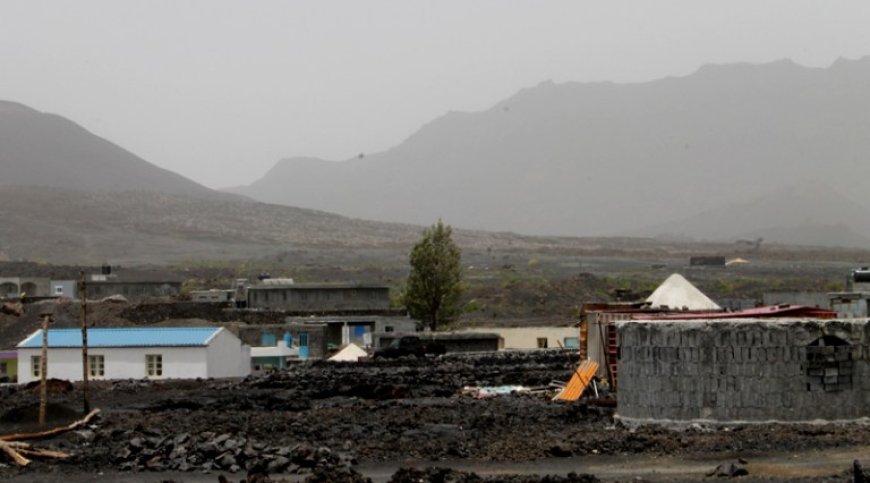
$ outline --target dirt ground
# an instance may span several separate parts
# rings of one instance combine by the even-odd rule
[[[472,355],[450,355],[435,359],[347,363],[307,362],[281,372],[235,380],[146,381],[136,380],[92,382],[91,405],[102,409],[102,415],[92,426],[51,439],[34,443],[36,447],[73,453],[69,460],[37,460],[25,470],[1,459],[0,478],[10,481],[217,481],[220,475],[237,482],[266,472],[275,481],[566,481],[698,481],[715,468],[743,459],[739,465],[750,472],[739,481],[852,481],[851,461],[870,457],[870,427],[861,424],[783,425],[738,426],[729,428],[695,427],[679,432],[657,427],[627,428],[613,421],[613,409],[585,402],[551,402],[550,382],[567,380],[576,361],[560,350]],[[0,386],[0,434],[36,429],[37,392],[17,386]],[[78,385],[69,393],[50,395],[49,426],[67,423],[81,416],[81,389]],[[465,386],[494,386],[521,385],[542,391],[478,399],[463,392]]]

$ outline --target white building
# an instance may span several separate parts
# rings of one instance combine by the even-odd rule
[[[536,327],[489,327],[471,328],[458,331],[458,333],[482,333],[499,335],[502,339],[501,349],[527,349],[564,348],[577,349],[579,345],[579,328],[572,326],[538,326]]]
[[[88,360],[89,379],[150,379],[243,377],[250,373],[250,348],[242,343],[234,334],[221,327],[156,327],[152,328],[129,327],[125,328],[93,328],[88,330]],[[49,329],[48,334],[47,377],[76,381],[82,380],[82,342],[80,329]],[[40,379],[42,336],[42,330],[38,330],[18,344],[18,382],[25,383]]]

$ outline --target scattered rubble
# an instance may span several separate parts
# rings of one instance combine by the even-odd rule
[[[543,476],[533,475],[503,475],[482,477],[472,472],[464,472],[447,468],[433,467],[424,469],[410,468],[403,468],[397,471],[388,482],[391,483],[480,483],[489,482],[522,483],[595,483],[601,481],[593,475],[570,473],[565,476],[559,476],[547,475]]]
[[[707,473],[707,476],[724,477],[735,477],[748,475],[749,473],[745,466],[745,462],[741,461],[719,464],[715,469]]]
[[[316,447],[305,443],[279,447],[267,446],[251,439],[243,433],[216,433],[207,431],[195,435],[187,432],[172,434],[126,431],[113,431],[107,435],[101,433],[100,438],[109,438],[126,442],[115,449],[109,456],[112,466],[122,471],[207,471],[218,470],[233,473],[240,472],[274,474],[310,474],[317,470],[348,469],[356,461],[346,454],[335,452],[326,447]]]
[[[246,475],[268,475],[275,481],[365,481],[354,469],[356,464],[398,466],[414,460],[438,467],[440,462],[463,460],[492,464],[595,455],[678,455],[745,454],[866,445],[866,428],[857,425],[777,426],[757,425],[722,428],[690,428],[678,433],[658,427],[626,428],[613,421],[613,408],[595,406],[585,401],[551,401],[552,394],[512,393],[484,400],[461,396],[463,387],[517,386],[540,387],[569,378],[577,366],[557,350],[511,353],[444,356],[440,358],[367,361],[357,363],[311,362],[298,364],[285,371],[234,380],[124,381],[90,381],[91,404],[104,409],[99,421],[39,443],[41,448],[72,454],[67,460],[35,460],[23,471],[0,455],[0,479],[26,472],[96,473],[109,470],[136,472],[201,472],[226,473],[230,481],[246,480]],[[0,433],[27,431],[35,396],[31,392],[12,386],[0,388]],[[50,407],[67,422],[80,418],[81,388],[77,383],[72,392],[50,395]],[[438,473],[432,470],[396,475],[393,481],[410,481],[416,474],[420,481],[494,481],[484,476],[460,472]],[[562,476],[547,481],[592,481]],[[518,476],[498,481],[541,481]]]

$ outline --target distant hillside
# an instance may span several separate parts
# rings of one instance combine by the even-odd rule
[[[287,250],[307,250],[317,253],[327,253],[332,250],[363,251],[370,248],[387,249],[403,261],[411,246],[420,236],[423,228],[419,226],[358,220],[319,211],[233,199],[209,199],[201,197],[139,191],[111,192],[87,192],[53,188],[38,189],[0,185],[0,260],[26,259],[65,264],[99,264],[106,261],[127,264],[160,263],[198,259],[265,258]],[[566,239],[522,236],[511,234],[458,230],[454,238],[465,248],[551,251],[564,254],[602,250],[645,250],[649,242],[639,239],[624,240]]]
[[[592,83],[543,84],[524,90],[481,113],[450,113],[432,122],[398,146],[385,152],[337,163],[304,158],[284,159],[253,185],[231,190],[265,201],[320,209],[366,219],[428,224],[440,217],[458,227],[526,233],[591,236],[636,233],[642,227],[655,227],[748,200],[804,180],[823,182],[867,208],[866,181],[870,175],[870,57],[855,61],[839,60],[827,69],[804,68],[786,60],[763,65],[740,64],[704,67],[690,76],[636,84]],[[716,239],[729,239],[762,227],[791,230],[794,216],[770,212],[749,226],[728,225],[728,231],[717,230]],[[831,225],[832,210],[813,210],[814,224]],[[831,244],[847,244],[855,241],[832,239]],[[714,238],[713,232],[697,234],[704,239]]]
[[[731,204],[678,221],[640,228],[637,233],[654,233],[664,238],[729,240],[762,238],[769,243],[823,246],[870,247],[870,210],[843,196],[823,184],[806,182],[774,190],[757,198]]]
[[[17,103],[0,101],[0,185],[52,186],[75,190],[94,191],[138,190],[212,197],[217,196],[216,192],[168,170],[157,167],[116,145],[89,132],[75,123],[57,115],[42,113]]]
[[[361,221],[317,211],[231,199],[209,199],[193,196],[138,191],[116,192],[86,192],[52,188],[0,187],[0,220],[4,221],[0,235],[0,252],[10,259],[30,259],[51,261],[57,263],[99,263],[106,260],[129,263],[159,263],[183,259],[262,257],[287,249],[316,246],[324,248],[348,246],[367,247],[409,243],[418,237],[421,229],[413,226]]]

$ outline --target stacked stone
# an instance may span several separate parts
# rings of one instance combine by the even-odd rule
[[[626,420],[717,421],[723,422],[772,421],[850,420],[870,416],[870,381],[866,382],[869,375],[868,348],[870,325],[866,319],[844,321],[828,320],[746,320],[630,321],[618,323],[619,347],[618,416]],[[836,346],[816,345],[825,337],[842,342]]]
[[[216,434],[212,432],[203,432],[197,435],[186,433],[163,436],[134,435],[125,443],[116,448],[111,456],[112,463],[121,471],[200,471],[259,472],[271,474],[309,474],[318,469],[349,469],[354,461],[347,456],[339,455],[324,447],[319,448],[304,444],[284,447],[268,447],[250,440],[243,434]]]

